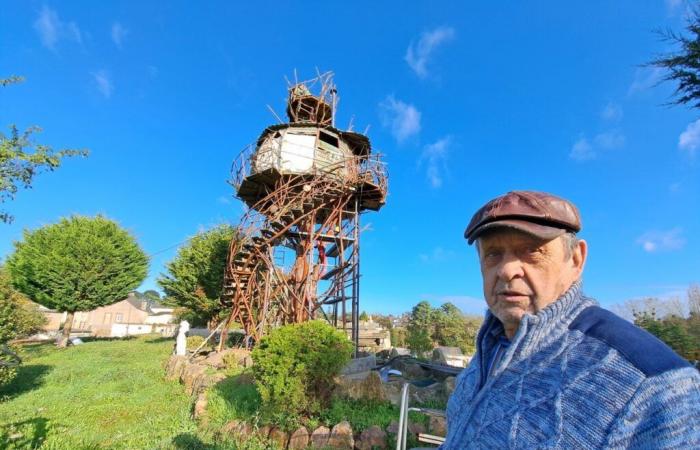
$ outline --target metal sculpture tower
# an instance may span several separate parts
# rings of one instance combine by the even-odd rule
[[[237,196],[248,208],[230,245],[221,302],[231,310],[222,336],[233,322],[240,323],[245,330],[247,347],[257,342],[271,326],[307,321],[322,315],[333,324],[348,329],[347,313],[350,313],[351,336],[357,350],[360,277],[360,216],[363,211],[378,211],[385,203],[387,191],[387,174],[379,156],[371,153],[370,141],[364,134],[334,128],[334,119],[337,96],[330,72],[311,80],[292,84],[289,89],[286,113],[290,122],[267,127],[256,142],[245,148],[234,162],[232,169],[232,181]]]

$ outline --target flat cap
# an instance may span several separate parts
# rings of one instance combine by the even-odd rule
[[[567,232],[577,233],[581,228],[580,214],[575,205],[567,200],[549,193],[533,191],[511,191],[488,202],[475,213],[465,231],[465,237],[470,245],[485,231],[499,227],[513,228],[546,240],[551,240]]]

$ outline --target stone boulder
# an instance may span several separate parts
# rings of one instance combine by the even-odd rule
[[[383,450],[387,448],[387,435],[380,427],[375,425],[364,430],[360,435],[356,443],[356,449],[361,450]]]
[[[456,385],[456,381],[455,377],[448,377],[444,380],[443,385],[443,393],[445,397],[445,398],[449,398],[451,396],[455,389]]]
[[[390,357],[403,356],[410,356],[411,354],[410,350],[406,348],[396,347],[395,347],[391,349],[390,353]]]
[[[330,437],[331,430],[324,426],[320,426],[312,432],[310,440],[311,440],[311,447],[320,449],[324,448],[328,446],[328,441]]]
[[[440,346],[433,349],[432,356],[432,361],[439,364],[457,367],[466,367],[471,358],[464,355],[459,347],[454,347]]]
[[[202,420],[205,418],[207,405],[208,403],[206,393],[200,393],[198,396],[196,401],[194,405],[193,414],[194,419],[198,420]]]
[[[286,449],[289,439],[289,437],[287,433],[275,427],[271,429],[268,435],[268,439],[271,443],[275,444],[282,449]]]
[[[341,376],[336,379],[336,384],[335,393],[336,395],[353,399],[363,399],[375,401],[384,401],[386,398],[379,373],[375,371],[371,371],[360,374]]]
[[[376,367],[376,358],[373,354],[368,356],[356,358],[351,360],[341,371],[341,375],[346,375],[365,372],[372,370]]]
[[[270,434],[271,428],[272,430],[272,426],[268,425],[264,425],[264,426],[259,427],[256,432],[256,433],[259,437],[263,439],[267,439]]]
[[[288,448],[290,450],[299,450],[306,449],[309,444],[309,433],[305,427],[300,427],[292,433],[289,439]]]
[[[334,426],[331,432],[328,442],[328,447],[340,450],[354,450],[354,444],[353,431],[349,422],[343,421]]]
[[[194,385],[198,378],[205,374],[206,367],[195,364],[189,364],[184,370],[182,375],[181,380],[185,387],[185,390],[188,395],[192,395]]]
[[[389,425],[388,426],[387,425],[386,432],[390,434],[394,434],[394,435],[398,433],[398,421],[391,421]]]
[[[447,429],[446,420],[444,417],[434,416],[430,416],[429,421],[429,427],[430,433],[434,435],[443,437],[447,435]]]
[[[420,365],[415,362],[411,360],[403,359],[397,359],[392,363],[392,367],[402,372],[402,375],[406,378],[412,380],[420,379],[424,379],[430,377],[430,371],[423,369]]]

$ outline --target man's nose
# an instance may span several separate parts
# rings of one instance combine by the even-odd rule
[[[499,278],[505,281],[508,281],[518,277],[522,277],[524,274],[522,261],[516,257],[512,255],[505,255],[500,264],[498,270],[498,274]]]

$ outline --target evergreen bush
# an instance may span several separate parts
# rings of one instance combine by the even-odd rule
[[[275,419],[286,422],[305,415],[315,415],[328,405],[334,382],[334,378],[350,360],[353,348],[352,343],[343,332],[322,321],[310,321],[305,323],[287,325],[274,330],[262,339],[252,353],[254,378],[263,403],[263,413]]]

